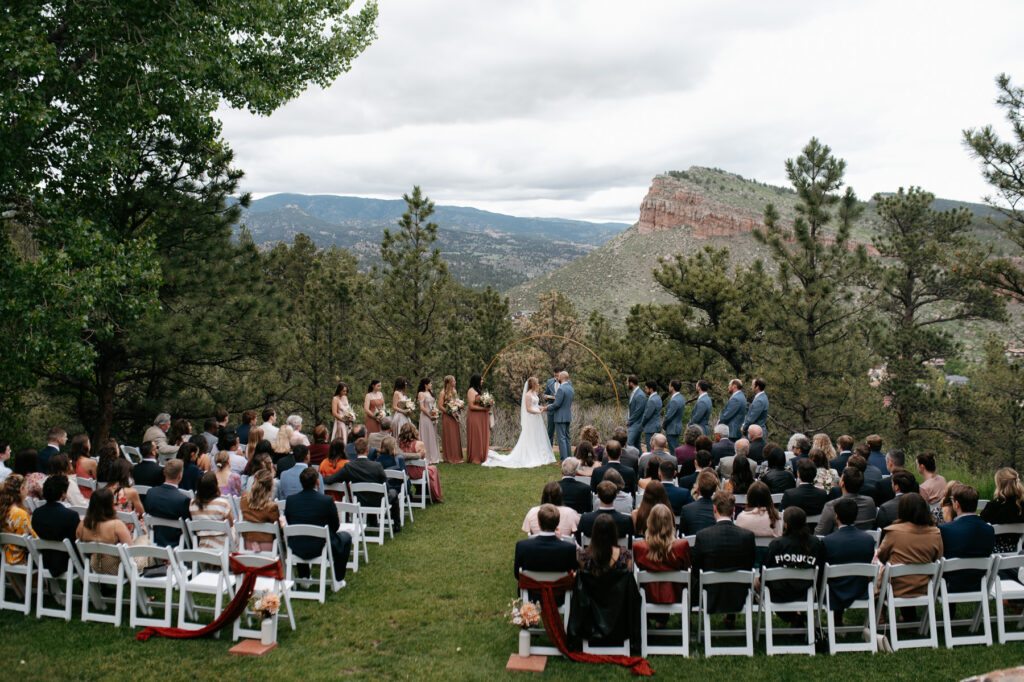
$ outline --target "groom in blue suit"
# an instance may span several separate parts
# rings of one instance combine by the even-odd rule
[[[680,392],[683,383],[678,379],[672,379],[670,383],[670,396],[666,406],[663,421],[664,432],[668,441],[669,453],[673,455],[679,443],[679,439],[682,432],[682,422],[685,405],[685,399]]]
[[[639,387],[639,378],[635,375],[630,375],[627,379],[627,389],[630,393],[628,405],[627,421],[628,435],[627,445],[635,448],[639,451],[640,447],[644,412],[647,401],[645,393]]]
[[[645,391],[648,395],[643,416],[643,434],[644,442],[647,447],[647,451],[650,451],[650,442],[652,437],[661,431],[661,420],[662,400],[656,389],[658,384],[650,380],[645,383]]]
[[[574,397],[574,390],[569,380],[568,372],[563,371],[558,375],[559,385],[554,400],[547,409],[554,414],[554,420],[559,450],[559,456],[562,461],[572,455],[570,434],[571,414],[571,407]]]
[[[695,424],[701,428],[705,436],[710,436],[709,422],[712,404],[709,392],[711,385],[706,379],[700,379],[696,384],[696,388],[698,392],[698,397],[692,411],[689,424]]]
[[[549,406],[554,399],[558,389],[559,383],[557,378],[560,372],[560,368],[556,366],[553,370],[553,376],[546,381],[543,398]],[[547,431],[550,443],[554,446],[555,428],[554,413],[550,411],[547,414]]]
[[[731,394],[717,421],[721,424],[726,424],[729,428],[729,439],[735,442],[744,436],[741,429],[747,409],[747,401],[742,389],[742,382],[737,378],[730,381],[728,389]]]

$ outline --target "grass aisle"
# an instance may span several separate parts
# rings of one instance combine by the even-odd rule
[[[201,677],[255,679],[322,679],[347,674],[364,679],[525,679],[503,670],[509,655],[516,650],[516,630],[505,622],[504,612],[514,593],[511,565],[514,541],[523,537],[519,529],[524,513],[538,501],[542,484],[559,476],[554,466],[530,470],[493,470],[471,465],[440,465],[445,503],[416,512],[416,520],[383,547],[370,545],[370,564],[362,564],[358,574],[348,573],[348,588],[328,597],[328,603],[296,602],[297,630],[280,629],[280,646],[263,660],[228,656],[229,640],[169,640],[155,638],[144,644],[132,641],[133,629],[26,617],[7,611],[0,613],[0,634],[8,673],[55,679],[129,679],[140,675],[171,680]],[[711,675],[739,679],[802,680],[816,678],[949,680],[1024,663],[1024,643],[1003,646],[907,651],[892,655],[843,654],[836,658],[791,656],[768,658],[761,652],[754,659],[653,657],[650,662],[661,679]],[[549,659],[546,676],[552,679],[623,680],[632,677],[626,669]]]

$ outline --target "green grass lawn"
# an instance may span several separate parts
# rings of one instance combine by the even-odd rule
[[[171,680],[194,678],[326,679],[344,674],[363,679],[512,679],[518,676],[504,670],[508,658],[517,648],[517,631],[505,621],[504,613],[515,592],[512,568],[513,543],[522,537],[520,526],[524,513],[539,501],[542,484],[559,476],[554,466],[530,470],[495,470],[469,465],[440,465],[445,503],[416,512],[416,520],[383,547],[370,545],[370,562],[348,576],[348,587],[328,597],[327,603],[295,602],[298,630],[279,629],[279,647],[261,660],[229,656],[230,639],[174,640],[155,638],[146,643],[134,642],[132,628],[20,616],[8,611],[0,612],[0,632],[8,680],[16,675],[44,679],[145,678]],[[834,661],[826,656],[783,656],[768,658],[762,651],[753,658],[652,657],[650,663],[661,679],[704,676],[742,680],[866,679],[871,678],[949,680],[1024,663],[1024,643],[1002,646],[906,651],[895,654],[840,654]],[[581,664],[551,658],[545,675],[555,679],[630,679],[628,670],[612,666]]]

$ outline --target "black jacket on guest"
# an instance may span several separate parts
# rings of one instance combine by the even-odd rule
[[[803,483],[784,492],[781,504],[783,509],[792,506],[800,507],[809,516],[820,515],[825,504],[828,500],[828,494],[823,490],[818,488],[811,483]]]
[[[150,490],[146,497],[145,508],[147,513],[156,517],[173,520],[182,520],[191,518],[189,510],[190,499],[176,487],[165,483]],[[152,531],[154,544],[158,546],[172,546],[178,544],[182,531],[157,525]]]
[[[583,514],[578,525],[578,529],[581,534],[589,536],[592,534],[593,526],[596,519],[600,514],[608,514],[615,523],[619,539],[633,535],[634,530],[632,520],[630,516],[614,510],[604,509],[599,509]]]
[[[632,494],[636,492],[637,488],[637,479],[636,474],[632,468],[618,461],[609,461],[608,464],[595,468],[592,475],[590,487],[593,492],[596,492],[597,486],[603,479],[605,474],[608,470],[614,469],[621,474],[625,484],[625,491]]]
[[[144,459],[132,468],[131,476],[134,484],[139,485],[147,486],[152,488],[164,484],[164,479],[163,468],[159,465],[155,459]]]
[[[48,502],[36,509],[32,515],[31,522],[32,527],[39,538],[44,540],[59,541],[69,539],[74,543],[80,519],[77,513],[59,503]],[[66,553],[44,550],[42,556],[44,566],[54,577],[63,575],[67,568],[68,557]]]
[[[573,509],[582,515],[591,511],[593,507],[592,496],[592,491],[588,485],[573,478],[568,478],[564,477],[558,482],[562,492],[563,504]]]
[[[699,570],[710,571],[728,571],[753,569],[756,547],[755,536],[753,532],[737,526],[730,520],[722,520],[696,533],[696,542],[691,552],[693,576],[699,576]],[[708,609],[710,613],[733,613],[741,610],[749,589],[741,585],[713,585],[708,587]]]
[[[566,572],[575,570],[578,566],[575,545],[557,538],[554,534],[536,536],[521,540],[516,543],[514,559],[514,575],[517,581],[520,569],[535,571]]]
[[[694,535],[715,523],[714,511],[714,507],[711,499],[702,497],[697,500],[682,507],[680,523],[683,535]]]

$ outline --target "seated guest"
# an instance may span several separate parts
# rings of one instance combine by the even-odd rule
[[[211,417],[206,419],[204,422],[204,431],[199,435],[206,440],[209,446],[209,451],[214,452],[215,448],[219,448],[218,444],[219,426],[216,418]]]
[[[240,476],[244,470],[248,462],[247,458],[240,450],[240,444],[236,432],[230,428],[224,428],[222,431],[218,441],[218,451],[227,451],[230,459],[230,470],[234,473]]]
[[[712,503],[715,522],[696,533],[695,544],[691,550],[692,564],[692,577],[699,577],[699,571],[724,571],[749,570],[754,567],[756,542],[753,532],[735,525],[732,520],[734,509],[734,498],[732,494],[724,491],[714,492]],[[741,609],[750,589],[740,585],[713,585],[708,587],[708,613],[728,613],[727,624],[734,622],[733,614]],[[700,586],[696,584],[690,588],[699,594]]]
[[[186,419],[180,418],[173,421],[166,433],[166,437],[167,441],[170,445],[180,447],[181,444],[190,440],[192,433],[192,428],[191,423]],[[148,441],[144,436],[143,442]],[[158,450],[154,444],[154,451]],[[174,457],[170,453],[163,453]],[[166,455],[163,459],[167,459]]]
[[[31,524],[32,528],[40,539],[60,542],[67,538],[74,543],[79,522],[79,514],[60,503],[65,499],[69,485],[66,476],[49,476],[43,484],[43,496],[46,502],[32,513]],[[62,576],[67,569],[68,557],[66,553],[43,549],[42,558],[44,566],[54,576]]]
[[[514,558],[514,575],[518,581],[520,569],[543,572],[572,572],[577,566],[576,545],[558,539],[556,533],[560,520],[559,509],[553,505],[545,504],[539,508],[537,515],[539,530],[537,534],[516,543]]]
[[[197,463],[198,459],[199,449],[196,443],[186,442],[180,446],[176,457],[183,463],[183,472],[182,479],[179,485],[179,489],[194,491],[200,476],[204,473],[199,467]],[[159,481],[156,485],[162,484],[164,479],[163,468],[158,466]],[[156,476],[151,476],[146,480],[155,481],[157,480]]]
[[[873,499],[865,495],[859,494],[863,481],[863,475],[859,469],[853,466],[848,466],[840,480],[840,489],[844,492],[840,498],[827,502],[822,510],[821,516],[815,530],[815,535],[828,535],[836,529],[836,520],[834,508],[839,499],[847,498],[853,500],[859,508],[855,524],[858,528],[871,530],[874,526],[877,510]]]
[[[722,423],[718,423],[714,429],[714,441],[711,450],[713,466],[717,467],[723,458],[735,456],[735,446],[733,442],[729,437],[729,425]]]
[[[201,476],[193,500],[190,504],[189,509],[191,519],[195,521],[227,521],[229,526],[228,533],[206,530],[196,532],[199,538],[199,549],[226,550],[230,545],[230,537],[233,533],[233,527],[234,521],[230,502],[221,494],[216,475],[211,472],[207,472]]]
[[[601,513],[594,520],[592,525],[589,545],[585,548],[577,548],[577,560],[580,568],[596,575],[602,574],[608,571],[622,570],[627,571],[632,570],[632,554],[630,549],[618,547],[619,535],[616,522],[609,514]]]
[[[364,482],[373,483],[387,483],[387,478],[383,468],[379,463],[367,459],[368,443],[366,438],[360,438],[355,441],[355,448],[357,456],[355,460],[350,459],[347,465],[331,476],[323,481],[324,485],[342,482],[360,483]],[[395,490],[389,488],[388,492],[392,521],[395,531],[401,531],[402,517],[398,496]],[[379,493],[362,492],[357,494],[358,503],[365,507],[377,507],[380,503],[381,498]]]
[[[940,504],[940,508],[938,513],[933,512],[936,524],[952,522],[955,518],[955,513],[953,509],[953,492],[956,487],[960,485],[959,481],[953,480],[948,482]]]
[[[24,503],[23,489],[24,477],[18,474],[11,473],[0,484],[0,532],[18,535],[26,535],[37,536],[31,525],[31,519]],[[7,564],[19,564],[26,563],[27,554],[24,548],[11,544],[4,547]]]
[[[683,436],[683,444],[676,448],[674,454],[676,458],[680,476],[687,476],[695,471],[695,462],[697,449],[695,446],[697,439],[704,435],[701,427],[695,424],[690,424],[684,429]]]
[[[114,507],[114,497],[108,489],[100,488],[91,496],[86,514],[78,526],[76,533],[77,540],[85,542],[94,542],[114,545],[119,544],[133,544],[132,535],[126,525],[117,518]],[[90,567],[93,572],[111,575],[117,574],[120,564],[120,559],[108,555],[94,554],[90,556]]]
[[[587,441],[593,446],[594,457],[596,461],[603,461],[605,449],[601,442],[599,433],[594,425],[585,425],[581,431],[580,436],[580,442]],[[623,455],[629,454],[639,456],[638,452],[627,453],[624,448]],[[615,433],[612,438],[616,438]],[[633,447],[629,450],[635,450]]]
[[[380,422],[383,431],[372,433],[366,436],[368,440],[369,448],[368,458],[375,462],[378,453],[382,445],[384,437],[393,437],[391,434],[392,419],[389,417],[384,417]],[[349,442],[353,442],[350,437]]]
[[[723,489],[736,495],[746,495],[749,488],[755,481],[753,472],[756,465],[752,461],[747,459],[744,455],[740,454],[733,457],[730,462],[730,473],[724,483]]]
[[[615,498],[619,491],[615,484],[610,481],[603,481],[598,487],[597,493],[598,499],[598,507],[594,511],[583,514],[580,519],[578,526],[581,535],[590,535],[596,518],[603,513],[611,517],[617,528],[619,538],[633,535],[632,518],[627,514],[617,511],[614,507]]]
[[[547,482],[542,491],[541,505],[532,508],[527,512],[522,525],[522,530],[530,536],[541,532],[538,517],[539,511],[543,505],[554,505],[559,510],[559,524],[555,531],[558,538],[571,537],[576,533],[581,516],[574,510],[563,505],[561,489],[557,482]]]
[[[795,474],[797,465],[800,460],[809,458],[809,454],[811,449],[811,442],[804,434],[794,434],[790,439],[788,446],[788,451],[785,453],[787,466]]]
[[[831,465],[831,461],[837,457],[837,453],[835,448],[832,443],[831,438],[825,433],[818,433],[813,436],[811,443],[811,449],[818,448],[822,450],[825,456],[827,467],[835,469]],[[838,474],[836,477],[838,486]]]
[[[868,447],[862,444],[857,446],[855,453],[848,461],[848,465],[860,470],[864,478],[864,482],[859,493],[871,497],[874,501],[876,506],[888,500],[891,493],[891,485],[883,483],[881,471],[874,466],[868,465],[867,458],[859,453]]]
[[[333,499],[317,491],[320,480],[317,470],[311,467],[304,467],[299,474],[302,491],[289,496],[286,501],[285,516],[288,525],[307,524],[328,527],[335,574],[344,587],[346,570],[352,546],[351,534],[339,530],[340,525],[338,512]],[[288,540],[289,550],[302,559],[313,559],[319,556],[323,549],[323,540],[310,537],[293,537]],[[354,473],[359,467],[352,468],[357,462],[352,462],[334,476],[338,477]],[[309,565],[300,564],[298,573],[301,578],[310,576]]]
[[[661,460],[659,467],[659,474],[661,482],[664,488],[674,515],[679,516],[684,506],[694,501],[691,492],[676,485],[676,464],[674,460]]]
[[[147,429],[142,438],[142,442],[152,442],[158,454],[167,457],[173,457],[176,453],[180,442],[169,442],[168,432],[171,427],[171,416],[166,413],[160,413],[155,417],[153,425]]]
[[[993,528],[976,514],[978,499],[977,490],[970,486],[961,484],[954,488],[952,497],[955,520],[939,525],[942,542],[944,558],[986,558],[992,556],[995,545],[995,536]],[[943,574],[948,590],[955,592],[971,591],[979,589],[979,581],[985,576],[985,571],[965,570]]]
[[[877,553],[879,563],[904,564],[932,563],[942,556],[943,549],[941,532],[935,527],[928,505],[918,493],[907,493],[900,498],[897,522],[887,527]],[[923,575],[910,575],[891,579],[893,594],[897,597],[910,597],[925,594],[929,578]],[[913,620],[915,616],[915,607],[904,607],[901,611],[905,620]]]
[[[586,477],[592,477],[596,466],[596,459],[594,449],[592,445],[589,441],[582,441],[577,446],[574,453],[574,457],[580,461],[580,465],[578,466],[576,475]]]
[[[782,524],[779,513],[772,501],[767,485],[761,482],[756,482],[748,489],[745,510],[737,516],[735,523],[738,527],[747,529],[754,533],[756,537],[779,537],[782,533]]]
[[[242,491],[241,484],[241,475],[232,471],[229,451],[219,450],[214,459],[216,467],[215,477],[218,483],[221,494],[228,495],[240,496]]]
[[[814,481],[814,486],[829,494],[838,485],[840,479],[838,472],[830,467],[829,462],[830,461],[824,449],[812,447],[807,458],[816,466],[816,475]]]
[[[182,460],[172,459],[164,467],[164,483],[150,490],[146,498],[147,512],[152,516],[172,520],[184,520],[190,518],[189,507],[190,499],[177,488],[183,473]],[[161,526],[157,526],[152,529],[152,539],[154,544],[158,546],[174,546],[178,544],[181,534],[180,530]],[[110,507],[113,511],[113,498],[111,497]]]
[[[25,498],[31,497],[37,499],[42,499],[42,488],[46,475],[38,471],[38,455],[36,450],[31,448],[25,448],[18,451],[14,458],[13,472],[24,477]]]
[[[295,466],[298,447],[306,448],[303,446],[296,446],[292,448],[286,454],[280,455],[272,450],[271,455],[274,460],[276,474],[279,478],[286,472]],[[282,428],[291,428],[286,425]],[[308,453],[308,448],[304,450]]]
[[[781,505],[784,510],[792,506],[799,507],[804,510],[805,516],[816,516],[821,514],[828,497],[825,491],[814,484],[820,470],[811,458],[799,463],[797,470],[801,484],[784,492]]]
[[[348,463],[345,453],[345,444],[344,440],[340,438],[336,438],[330,445],[329,453],[327,458],[321,461],[318,467],[318,472],[322,478],[327,478],[333,475]],[[335,501],[344,501],[345,496],[344,493],[333,491],[326,491]],[[294,475],[294,481],[298,483],[298,471]],[[312,455],[310,454],[310,465],[312,465]]]
[[[261,416],[263,423],[258,427],[262,429],[265,438],[273,444],[276,441],[279,431],[276,425],[277,419],[275,408],[267,407],[262,411]]]
[[[935,453],[926,452],[918,455],[916,459],[918,472],[924,477],[924,482],[920,484],[918,491],[929,505],[934,505],[940,502],[947,483],[944,477],[936,473]]]
[[[713,472],[712,463],[712,456],[709,450],[703,449],[698,449],[696,455],[694,473],[679,478],[679,487],[692,491],[696,483],[697,478],[702,471],[706,469]]]
[[[301,416],[297,414],[292,414],[287,418],[286,422],[292,429],[292,433],[290,437],[290,444],[294,447],[297,445],[303,445],[308,448],[310,444],[308,437],[301,432],[303,421]]]
[[[752,474],[756,469],[756,464],[749,460],[749,441],[745,438],[741,438],[734,442],[734,450],[733,455],[724,457],[719,460],[717,467],[717,472],[721,480],[726,480],[731,476],[733,469],[733,461],[736,456],[742,456],[746,458],[750,464]]]
[[[620,462],[620,457],[622,453],[621,446],[617,440],[610,440],[606,445],[606,455],[608,459],[608,463],[593,470],[591,481],[591,490],[596,492],[596,486],[604,479],[604,475],[609,471],[617,471],[621,476],[624,482],[624,490],[630,494],[636,493],[637,485],[637,478],[633,468]]]
[[[635,542],[633,548],[635,564],[644,571],[663,572],[684,570],[690,567],[690,548],[687,540],[676,538],[676,531],[673,514],[670,508],[662,503],[652,506],[647,521],[644,539]],[[676,603],[681,597],[681,586],[672,582],[647,583],[644,587],[649,603]],[[656,621],[663,623],[667,621],[667,615],[661,618],[655,617]]]
[[[812,535],[811,528],[807,525],[805,512],[800,507],[792,506],[785,510],[782,521],[783,529],[782,535],[770,543],[765,556],[764,567],[772,568],[820,569],[824,564],[824,548],[819,539]],[[781,580],[770,583],[772,602],[779,603],[805,600],[808,587],[813,583],[807,580]],[[779,616],[793,624],[803,619],[802,615],[791,612],[782,612]]]
[[[98,460],[96,470],[96,481],[102,483],[107,483],[109,480],[109,469],[112,463],[118,459],[122,459],[117,442],[111,438],[104,442],[97,451]]]
[[[244,454],[249,463],[256,454],[256,448],[259,443],[264,440],[262,428],[254,426],[249,432]],[[272,448],[271,444],[267,440],[267,453],[271,452]]]
[[[995,496],[980,513],[980,517],[989,524],[1024,523],[1024,488],[1019,479],[1019,475],[1014,469],[1007,467],[998,470],[995,474]],[[1008,534],[1004,533],[996,536],[995,553],[1016,552],[1019,534]]]
[[[404,456],[400,452],[396,438],[389,435],[385,435],[381,442],[381,447],[376,460],[386,471],[390,470],[407,472],[407,468]],[[403,488],[403,482],[397,479],[389,478],[387,484],[398,492]]]
[[[562,498],[565,505],[571,508],[581,515],[592,510],[592,494],[589,486],[575,478],[580,461],[574,457],[569,457],[561,462],[562,479],[558,482],[562,492]]]
[[[633,446],[628,443],[629,437],[627,429],[619,425],[613,432],[612,439],[618,441],[620,444],[623,455],[638,458],[638,463],[641,455],[639,448]],[[594,446],[595,460],[603,463],[606,446],[599,446],[596,442],[592,442]]]
[[[135,484],[150,487],[161,485],[164,480],[163,470],[157,462],[155,450],[150,442],[145,442],[139,448],[141,461],[132,468],[132,478]],[[184,459],[181,453],[183,446],[178,450],[178,458]],[[188,449],[193,453],[198,450],[193,445]]]
[[[848,496],[835,500],[834,509],[836,524],[836,530],[822,539],[826,562],[833,565],[855,563],[871,563],[874,556],[875,546],[873,537],[854,525],[858,515],[858,507],[856,501]],[[841,577],[829,581],[830,603],[835,614],[836,624],[842,624],[844,611],[853,601],[867,598],[868,579],[853,577]]]
[[[639,451],[635,448],[629,448],[623,447],[620,441],[619,463],[631,469],[636,477],[639,478],[640,470],[640,461],[641,457]],[[610,460],[607,450],[607,446],[602,448],[596,444],[593,444],[595,461],[599,461],[603,465],[607,465]],[[655,447],[655,438],[661,434],[655,434],[651,439],[652,452],[659,447],[662,452],[667,446],[667,440],[662,436]]]
[[[881,451],[883,443],[882,437],[876,434],[871,434],[865,440],[865,444],[869,451],[866,460],[869,466],[875,467],[881,475],[886,471],[885,458]]]
[[[139,494],[131,485],[131,466],[128,461],[122,458],[114,462],[109,469],[108,474],[109,482],[107,487],[114,496],[116,511],[131,513],[136,518],[139,525],[138,535],[145,535],[147,531],[143,523],[143,518],[145,510]],[[126,523],[129,531],[136,535],[135,523]]]
[[[697,500],[682,507],[681,514],[681,527],[684,535],[693,535],[715,523],[715,513],[712,499],[719,487],[719,482],[716,476],[711,470],[702,471],[695,483],[700,496]],[[734,499],[730,494],[730,500]]]
[[[261,453],[253,457],[248,464],[246,469],[246,473],[243,477],[243,491],[250,489],[254,483],[254,477],[259,471],[264,470],[270,471],[271,475],[275,477],[273,487],[273,496],[275,500],[281,499],[279,494],[280,482],[276,475],[276,471],[270,454],[266,453]]]
[[[765,472],[760,476],[760,480],[766,484],[772,494],[783,493],[787,490],[796,486],[795,480],[791,471],[786,468],[785,453],[777,446],[770,444],[765,449],[765,454],[767,466]]]
[[[310,464],[319,467],[320,463],[328,457],[330,448],[329,435],[328,430],[325,425],[321,424],[315,427],[313,433],[314,442],[309,445],[310,459]],[[341,457],[345,457],[344,450]]]
[[[655,506],[659,504],[669,506],[669,500],[665,489],[660,481],[652,481],[648,488],[644,491],[642,499],[638,508],[632,511],[631,516],[633,522],[635,534],[638,536],[646,534],[647,526],[647,520],[651,510]]]
[[[905,471],[905,454],[902,450],[894,449],[885,454],[888,473],[890,476],[899,471]],[[913,481],[914,489],[905,492],[919,492],[918,485],[916,479],[911,476],[911,480]]]
[[[605,474],[604,480],[612,483],[617,487],[617,492],[613,507],[624,514],[630,514],[633,510],[633,497],[624,490],[625,484],[622,477],[618,471],[611,470]]]
[[[671,461],[675,466],[676,460],[674,454],[669,451],[667,438],[662,434],[655,434],[651,440],[651,451],[639,457],[637,469],[638,474],[648,472],[651,461]],[[624,464],[628,464],[623,455],[619,458]],[[653,478],[656,480],[657,476]]]
[[[419,438],[418,429],[411,422],[402,426],[397,440],[399,450],[407,455],[412,455],[411,459],[423,460],[430,487],[430,495],[432,502],[438,503],[442,502],[442,493],[439,475],[436,465],[426,463],[426,452],[425,445]],[[406,469],[411,479],[420,479],[424,477],[424,466],[410,465],[406,460]]]
[[[58,427],[54,427],[49,430],[47,437],[47,445],[38,452],[38,463],[40,472],[46,474],[48,471],[48,462],[50,457],[60,453],[61,449],[67,442],[67,433],[65,429]]]
[[[286,423],[277,431],[275,438],[272,442],[273,448],[273,456],[276,464],[283,458],[291,454],[292,452],[291,436],[293,431],[291,426]]]
[[[253,523],[279,523],[279,507],[274,496],[274,485],[276,481],[271,471],[267,469],[260,469],[253,477],[252,485],[242,496],[240,506],[243,521]],[[277,537],[275,533],[253,532],[242,533],[246,550],[260,552],[269,552],[274,550],[274,542]]]
[[[75,506],[86,508],[88,504],[88,500],[83,496],[77,482],[77,477],[76,477],[68,455],[64,453],[59,453],[50,457],[48,464],[48,475],[53,476],[57,475],[66,477],[68,479],[69,487],[66,495],[68,504]]]
[[[214,470],[214,462],[210,455],[210,445],[206,439],[201,437],[188,440],[197,447],[196,464],[202,473]]]
[[[644,477],[638,481],[638,489],[643,491],[648,483],[659,480],[659,466],[662,460],[658,458],[652,458],[647,461],[645,470],[644,471]]]
[[[242,445],[247,447],[249,442],[249,436],[252,429],[256,427],[258,416],[255,410],[244,410],[241,416],[241,423],[237,430],[237,434]]]
[[[91,444],[87,434],[78,434],[72,440],[69,449],[69,456],[76,476],[80,479],[90,479],[95,480],[97,467],[97,462],[90,457]],[[92,490],[85,487],[79,486],[81,492],[86,500],[91,496]]]
[[[899,499],[903,494],[916,491],[918,487],[914,478],[910,473],[903,469],[894,473],[891,478],[891,486],[894,492],[894,498],[879,506],[876,516],[876,527],[883,529],[897,521]]]
[[[309,467],[309,456],[308,447],[301,445],[297,445],[294,450],[295,464],[280,475],[280,487],[279,491],[280,499],[286,499],[290,496],[298,493],[302,491],[302,485],[300,481],[301,472],[305,469]],[[317,488],[317,493],[324,494],[323,482],[323,478],[318,478],[319,482]]]
[[[748,449],[747,458],[759,466],[764,460],[764,450],[767,444],[764,437],[762,428],[756,424],[750,424],[747,429]]]
[[[842,435],[837,440],[837,445],[839,450],[838,454],[831,459],[829,463],[830,468],[838,472],[842,472],[847,466],[849,457],[853,454],[854,439],[848,435]]]

